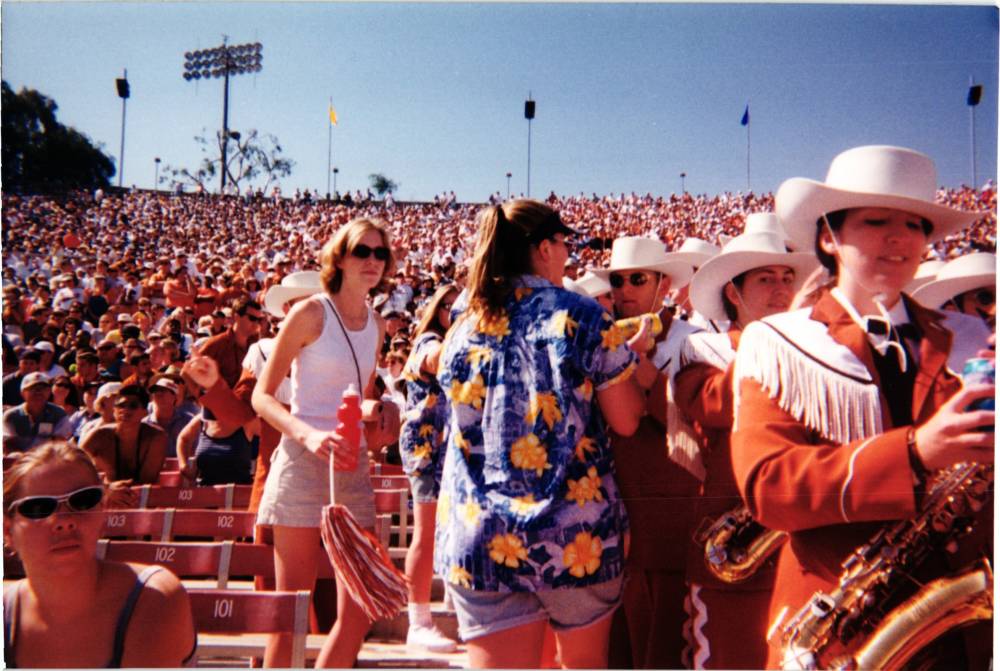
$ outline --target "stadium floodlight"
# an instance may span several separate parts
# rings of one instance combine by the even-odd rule
[[[976,152],[975,121],[975,108],[980,102],[983,88],[982,85],[974,84],[972,76],[969,76],[969,88],[966,102],[970,109],[970,158],[972,171],[972,187],[977,189]]]
[[[220,193],[225,193],[227,178],[227,155],[228,141],[232,134],[228,131],[229,78],[236,75],[262,72],[262,44],[258,42],[238,45],[227,45],[225,37],[223,44],[216,48],[183,53],[185,58],[183,78],[187,81],[216,78],[224,78],[223,119],[221,156],[222,163]]]
[[[123,78],[116,78],[116,88],[118,96],[122,99],[122,115],[121,130],[120,153],[118,169],[118,187],[121,188],[123,184],[124,160],[125,127],[126,113],[126,102],[130,95],[130,86],[127,77],[127,68],[123,73]]]

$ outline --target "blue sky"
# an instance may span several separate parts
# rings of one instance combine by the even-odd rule
[[[935,159],[943,186],[971,183],[969,76],[985,86],[982,103],[975,109],[978,181],[996,177],[997,137],[998,13],[992,6],[643,4],[93,3],[7,3],[2,4],[2,73],[13,88],[35,88],[59,103],[59,120],[87,134],[118,160],[122,108],[113,82],[127,67],[132,93],[127,107],[124,183],[152,187],[156,155],[166,164],[195,166],[201,156],[193,136],[222,127],[222,80],[183,81],[184,52],[218,46],[227,34],[231,43],[262,42],[263,72],[232,79],[229,128],[275,134],[297,166],[281,186],[287,194],[297,187],[327,189],[327,104],[331,96],[341,121],[333,130],[333,158],[340,190],[366,188],[369,173],[381,172],[400,183],[399,199],[427,199],[453,189],[461,200],[484,200],[494,190],[506,195],[506,172],[512,172],[511,193],[525,192],[528,142],[522,104],[530,91],[538,106],[531,130],[531,193],[677,192],[684,171],[686,189],[700,194],[747,189],[747,128],[739,125],[746,103],[750,104],[750,188],[769,191],[792,175],[822,179],[834,154],[859,144],[896,144],[924,151]]]

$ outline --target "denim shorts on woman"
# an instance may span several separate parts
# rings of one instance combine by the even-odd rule
[[[430,474],[408,475],[412,497],[416,502],[423,503],[436,503],[439,497],[440,483],[433,473]]]
[[[620,575],[610,581],[586,587],[554,589],[536,592],[497,592],[472,590],[450,584],[446,587],[456,611],[461,639],[466,641],[525,624],[548,619],[554,631],[568,631],[590,625],[612,614],[622,600],[624,576]]]

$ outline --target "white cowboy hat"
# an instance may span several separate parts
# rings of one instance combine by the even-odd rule
[[[566,290],[583,295],[588,297],[595,298],[611,291],[611,285],[606,277],[601,277],[588,270],[580,277],[575,280],[565,277],[563,279],[563,286]]]
[[[720,254],[707,261],[694,275],[689,290],[690,301],[695,310],[707,319],[718,320],[728,319],[722,299],[722,292],[725,285],[736,276],[753,269],[772,265],[789,266],[795,271],[796,277],[793,292],[799,288],[813,269],[819,264],[814,254],[801,252],[788,252],[780,235],[773,233],[746,233],[732,239],[722,250]]]
[[[615,238],[612,248],[610,262],[608,268],[588,268],[587,270],[606,280],[612,272],[635,270],[646,270],[660,273],[671,277],[671,288],[676,289],[687,284],[694,272],[690,261],[678,259],[665,251],[665,247],[661,240],[638,236]]]
[[[916,272],[913,279],[904,287],[904,292],[911,296],[920,287],[934,280],[938,271],[946,265],[946,262],[938,259],[933,259],[921,263]]]
[[[794,243],[788,235],[776,214],[772,212],[757,212],[746,215],[744,226],[743,234],[752,233],[769,233],[777,235],[783,240],[788,247],[794,248]],[[730,242],[735,236],[720,234],[719,238],[720,244],[724,246]]]
[[[269,314],[279,318],[284,318],[283,307],[285,303],[296,298],[312,295],[323,290],[319,271],[301,271],[288,274],[282,279],[280,284],[270,287],[264,295],[264,307]]]
[[[947,263],[938,272],[933,280],[916,290],[912,295],[915,300],[929,308],[936,309],[958,294],[984,287],[995,287],[997,255],[990,253],[975,253],[960,257]]]
[[[816,221],[824,214],[846,209],[868,207],[895,209],[921,216],[934,224],[928,242],[934,242],[971,224],[987,213],[961,211],[934,203],[938,177],[933,161],[927,155],[905,148],[878,145],[852,148],[836,156],[831,163],[825,182],[801,178],[791,178],[782,183],[775,196],[775,209],[796,249],[813,250],[816,236]]]
[[[686,262],[696,268],[700,266],[720,252],[721,248],[706,241],[695,237],[686,237],[680,248],[670,254],[670,258]]]

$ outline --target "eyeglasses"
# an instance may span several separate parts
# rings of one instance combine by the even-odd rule
[[[355,257],[363,260],[374,254],[375,259],[384,262],[389,260],[390,256],[390,252],[388,248],[384,246],[373,247],[363,244],[357,244],[351,251],[351,255]]]
[[[34,496],[21,498],[11,503],[7,508],[8,512],[15,512],[26,518],[36,520],[44,519],[55,513],[61,503],[65,502],[70,512],[85,512],[93,509],[99,505],[103,498],[104,491],[102,486],[95,485],[82,488],[61,496]]]
[[[55,387],[67,389],[72,389],[73,386],[71,384],[63,383],[57,383],[52,386]]]
[[[995,305],[995,292],[987,289],[980,289],[975,294],[975,299],[980,305]]]
[[[633,272],[627,276],[628,282],[634,287],[639,287],[644,285],[650,281],[650,277],[646,273],[640,272]],[[609,279],[609,281],[612,287],[617,289],[623,287],[626,281],[626,277],[621,275],[612,274]]]
[[[135,410],[143,408],[143,404],[137,400],[120,400],[115,403],[114,407],[120,409]]]
[[[260,315],[256,315],[248,313],[243,313],[245,314],[239,315],[248,318],[251,322],[256,323],[260,322],[264,317]]]

